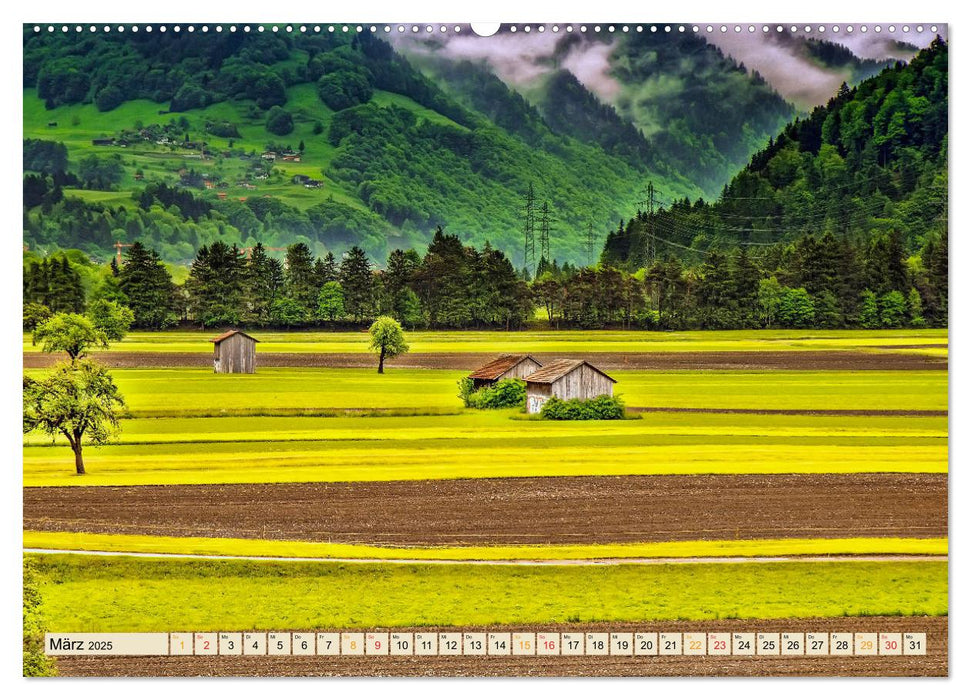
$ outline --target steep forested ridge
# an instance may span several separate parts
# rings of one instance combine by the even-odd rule
[[[746,163],[752,152],[759,147],[793,115],[794,109],[756,72],[749,73],[746,68],[697,35],[688,32],[675,34],[644,32],[626,35],[618,42],[612,57],[612,74],[623,88],[616,100],[618,112],[638,127],[674,170],[686,174],[706,192],[714,192]]]
[[[733,179],[714,203],[684,199],[664,203],[655,213],[641,211],[607,236],[601,262],[633,270],[648,267],[647,275],[663,288],[676,289],[677,302],[690,312],[668,322],[719,328],[748,323],[731,310],[755,300],[758,280],[768,280],[805,295],[802,319],[811,326],[821,305],[825,304],[830,323],[878,326],[882,305],[893,305],[892,318],[902,317],[908,300],[921,322],[947,324],[947,132],[948,126],[947,43],[937,40],[908,64],[899,63],[854,88],[843,87],[835,97],[803,119],[794,120]],[[697,266],[687,279],[683,273],[684,264]],[[748,290],[739,298],[738,283]],[[656,246],[656,258],[651,252],[652,239]]]
[[[645,232],[654,228],[669,252],[694,249],[701,252],[718,245],[745,244],[763,246],[791,240],[803,235],[830,232],[839,236],[865,238],[876,232],[895,231],[902,235],[911,251],[921,246],[929,234],[937,234],[946,211],[948,102],[946,42],[937,41],[908,64],[899,63],[854,88],[843,87],[826,105],[818,107],[805,119],[795,119],[733,178],[716,201],[669,200],[656,216],[635,219],[632,231],[610,236],[605,253],[610,260],[643,263]]]

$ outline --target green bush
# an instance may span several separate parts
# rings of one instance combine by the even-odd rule
[[[472,407],[471,398],[475,391],[473,380],[467,376],[457,381],[459,392],[458,397],[462,399],[463,403],[466,408]]]
[[[625,417],[624,403],[620,398],[604,395],[588,400],[575,399],[563,400],[552,397],[545,402],[541,410],[541,418],[548,420],[619,420]]]
[[[526,385],[523,380],[514,378],[502,380],[493,385],[475,391],[473,382],[470,378],[466,377],[459,381],[459,395],[466,407],[481,409],[520,408],[524,407],[526,395]]]
[[[44,654],[44,620],[41,613],[42,600],[38,588],[36,572],[30,560],[24,559],[23,564],[23,677],[52,676],[57,674],[53,659]]]
[[[294,127],[292,115],[287,111],[278,106],[273,106],[267,114],[266,123],[266,130],[276,135],[285,135],[291,133]]]

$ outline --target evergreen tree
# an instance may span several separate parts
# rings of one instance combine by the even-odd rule
[[[247,312],[244,319],[248,323],[259,325],[266,325],[271,322],[271,310],[274,302],[282,292],[283,282],[283,269],[279,261],[268,256],[262,244],[258,242],[254,247],[245,265],[244,276],[244,294]]]
[[[320,276],[321,285],[325,284],[328,282],[335,282],[338,280],[339,270],[338,265],[332,252],[328,251],[326,255],[323,259],[323,265]]]
[[[296,243],[287,248],[285,263],[285,286],[287,296],[307,311],[315,309],[319,288],[314,269],[314,257],[306,243]]]
[[[361,248],[354,246],[346,255],[340,264],[339,282],[344,294],[344,305],[346,313],[358,323],[372,317],[374,305],[373,286],[371,265],[366,254]]]
[[[139,328],[162,329],[177,320],[173,305],[174,286],[170,274],[161,261],[157,252],[136,241],[126,251],[123,265],[118,274],[118,285],[126,300],[126,304],[134,314],[134,326]]]
[[[244,281],[245,260],[239,249],[234,245],[230,247],[221,241],[217,241],[207,246],[202,246],[198,251],[185,284],[188,295],[189,311],[193,319],[204,327],[223,325],[238,325],[244,316]]]

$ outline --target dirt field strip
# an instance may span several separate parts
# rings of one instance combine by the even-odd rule
[[[947,537],[947,474],[853,474],[849,475],[731,475],[513,478],[424,481],[105,487],[32,487],[23,489],[23,525],[25,530],[63,532],[240,538],[402,546],[517,544],[563,544],[802,538],[897,537]]]
[[[691,557],[568,559],[545,560],[541,559],[518,560],[496,559],[492,560],[426,559],[286,557],[264,556],[191,554],[185,554],[32,548],[24,548],[22,552],[33,554],[59,554],[170,559],[259,561],[266,562],[311,562],[373,564],[429,564],[448,565],[465,564],[494,566],[498,565],[519,566],[574,566],[702,564],[817,562],[851,561],[858,562],[947,562],[948,556],[926,555],[861,555],[839,556],[770,556],[742,557]]]
[[[634,632],[696,631],[713,632],[922,632],[927,634],[927,656],[853,656],[849,657],[775,656],[744,657],[732,656],[543,656],[306,656],[207,656],[123,657],[62,657],[56,661],[61,676],[529,676],[946,676],[948,672],[948,619],[944,617],[845,617],[837,618],[615,622],[599,622],[522,626],[462,627],[463,631]],[[386,631],[449,632],[452,627],[382,629]]]
[[[655,353],[573,352],[605,370],[743,370],[754,371],[777,370],[948,370],[948,359],[916,353],[790,350],[784,351],[659,352]],[[92,358],[112,368],[212,367],[212,352],[119,352],[91,353]],[[372,368],[375,363],[374,357],[365,353],[286,353],[260,352],[256,358],[259,367]],[[389,361],[385,365],[392,368],[472,370],[496,358],[494,353],[410,353]],[[49,367],[59,359],[49,354],[23,353],[24,369]],[[535,357],[545,363],[564,354],[534,353]]]

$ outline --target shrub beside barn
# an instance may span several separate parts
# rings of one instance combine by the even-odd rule
[[[540,413],[544,403],[553,397],[563,400],[578,399],[583,401],[602,396],[612,396],[615,380],[585,360],[560,359],[552,362],[526,377],[526,412],[532,414]]]

